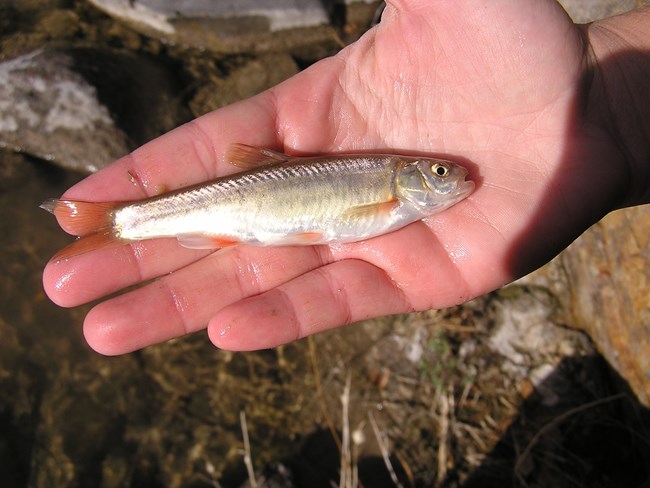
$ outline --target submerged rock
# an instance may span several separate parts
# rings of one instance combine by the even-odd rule
[[[176,102],[170,75],[158,64],[125,52],[90,49],[72,49],[68,50],[40,50],[0,63],[0,146],[29,154],[67,168],[84,172],[93,172],[154,137],[172,128],[187,117]]]

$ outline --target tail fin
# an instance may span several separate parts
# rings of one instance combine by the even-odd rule
[[[79,239],[56,254],[53,259],[58,261],[65,260],[96,249],[114,247],[124,244],[125,240],[121,239],[117,236],[113,227],[113,211],[118,204],[113,202],[89,202],[66,200],[51,199],[44,202],[40,207],[54,214],[62,228],[69,233],[80,237]]]
[[[68,200],[48,199],[39,206],[56,216],[59,223],[64,230],[72,235],[83,236],[111,229],[113,221],[113,211],[117,204],[113,202],[89,202]]]

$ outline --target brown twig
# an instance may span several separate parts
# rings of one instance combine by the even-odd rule
[[[257,482],[255,476],[252,460],[249,438],[245,413],[242,409],[240,412],[240,421],[243,439],[244,447],[244,463],[246,467],[251,486],[251,488],[257,488]]]
[[[402,488],[402,485],[399,480],[395,472],[390,459],[390,455],[385,441],[382,435],[379,430],[377,423],[371,411],[369,411],[368,414],[369,419],[383,459],[385,465],[393,482],[397,488]]]

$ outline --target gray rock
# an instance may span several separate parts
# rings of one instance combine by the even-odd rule
[[[86,49],[65,50],[41,50],[0,63],[0,146],[32,155],[66,168],[84,172],[93,172],[125,154],[130,150],[173,127],[187,117],[175,100],[166,72],[153,63],[127,53]]]
[[[648,0],[559,0],[563,7],[576,23],[586,23],[626,12],[633,9],[642,4],[649,4]]]
[[[509,377],[520,383],[528,380],[541,396],[543,402],[548,406],[554,405],[558,400],[557,393],[546,383],[548,378],[554,375],[556,381],[568,383],[569,378],[562,378],[563,373],[557,368],[567,358],[593,352],[591,346],[586,336],[580,332],[561,326],[557,320],[557,298],[543,288],[510,286],[497,293],[497,299],[492,301],[493,331],[487,343],[489,348],[502,357],[501,370]]]
[[[198,117],[203,114],[242,99],[253,96],[266,89],[278,84],[298,72],[298,68],[292,58],[285,54],[268,54],[252,60],[232,71],[225,80],[214,81],[206,84],[197,91],[190,104],[193,115]]]
[[[61,166],[91,172],[128,151],[126,134],[116,127],[108,109],[98,100],[96,89],[71,69],[73,62],[69,56],[60,52],[38,51],[0,64],[0,146],[27,153],[39,158],[55,162]]]
[[[171,34],[175,29],[173,22],[178,19],[197,18],[227,19],[256,18],[264,19],[270,31],[275,31],[298,27],[309,27],[328,23],[328,15],[321,1],[317,0],[222,0],[217,2],[209,0],[90,0],[92,4],[112,15],[148,25],[153,28]]]
[[[564,323],[585,331],[612,366],[627,381],[644,406],[650,406],[650,302],[648,295],[650,279],[650,209],[647,205],[615,211],[593,226],[550,263],[524,278],[520,282],[549,289],[559,299]]]
[[[144,34],[163,39],[168,42],[192,46],[218,53],[250,51],[255,52],[273,51],[328,40],[335,37],[335,31],[329,25],[329,11],[320,0],[224,0],[216,2],[208,0],[89,0],[95,7]]]

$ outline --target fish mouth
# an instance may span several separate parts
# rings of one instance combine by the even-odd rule
[[[463,197],[473,192],[475,188],[475,181],[465,179],[469,176],[469,171],[464,167],[460,167],[460,176],[462,177],[462,181],[460,181],[456,189],[456,195]]]
[[[459,194],[466,195],[470,193],[475,189],[475,185],[474,181],[469,180],[465,180],[459,185],[458,192]]]
[[[459,182],[451,192],[447,194],[448,201],[446,203],[445,208],[449,207],[463,200],[470,194],[474,191],[475,187],[474,181],[468,180],[464,180]]]

